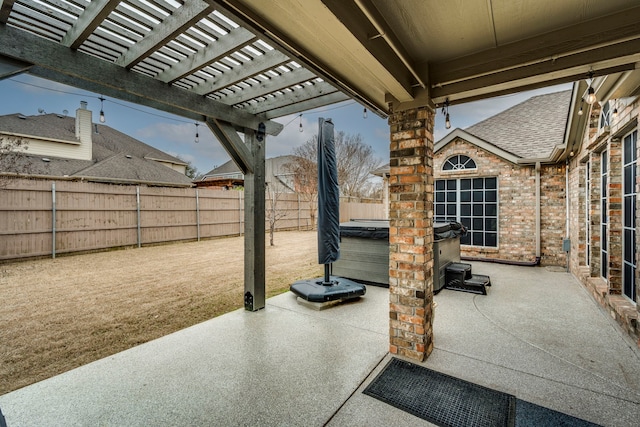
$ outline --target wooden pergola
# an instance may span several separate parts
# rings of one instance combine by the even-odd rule
[[[433,128],[433,114],[438,107],[598,76],[617,75],[636,69],[640,60],[640,8],[636,0],[591,1],[587,0],[457,0],[434,2],[411,0],[0,0],[0,78],[25,73],[175,114],[207,124],[245,175],[245,306],[249,311],[264,308],[264,154],[268,137],[279,134],[283,126],[273,119],[352,98],[381,117],[425,107],[429,112],[419,132]],[[425,305],[430,303],[428,285],[430,263],[422,261],[427,272]],[[398,210],[391,218],[392,228],[404,214]],[[428,235],[418,243],[428,249],[432,242]],[[390,181],[399,173],[392,163]],[[423,208],[428,219],[428,202]],[[421,179],[428,183],[428,171]],[[421,161],[428,164],[428,153]]]

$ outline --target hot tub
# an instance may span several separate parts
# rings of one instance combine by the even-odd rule
[[[332,274],[358,281],[376,285],[388,286],[389,282],[389,220],[353,220],[340,224],[340,258],[332,264]]]

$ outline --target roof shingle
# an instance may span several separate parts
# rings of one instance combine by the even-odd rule
[[[504,111],[465,129],[465,131],[521,158],[541,158],[548,157],[556,146],[563,143],[569,108],[571,100],[571,90],[567,90],[533,97]]]

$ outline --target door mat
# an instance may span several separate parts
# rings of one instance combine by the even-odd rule
[[[515,397],[511,395],[481,386],[398,359],[394,357],[379,375],[365,388],[364,393],[439,426],[471,426],[486,427],[503,426],[507,427],[515,425]]]
[[[414,364],[393,357],[388,364],[365,389],[363,393],[439,426],[516,427],[598,427],[598,425],[557,411],[515,398],[515,396],[472,383]]]
[[[516,408],[515,425],[518,427],[542,427],[546,426],[551,427],[600,427],[600,425],[556,411],[525,401],[518,399],[516,401]]]

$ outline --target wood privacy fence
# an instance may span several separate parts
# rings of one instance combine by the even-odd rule
[[[102,250],[112,248],[148,245],[176,241],[195,240],[243,234],[244,225],[244,195],[242,191],[117,185],[63,180],[55,181],[14,179],[0,190],[0,260],[47,256],[67,253]],[[308,229],[312,227],[309,204],[296,194],[280,194],[276,208],[285,215],[276,223],[276,230]],[[380,219],[385,217],[382,203],[359,203],[350,201],[341,203],[340,222],[356,218]]]

